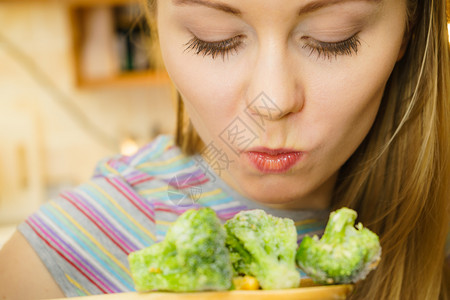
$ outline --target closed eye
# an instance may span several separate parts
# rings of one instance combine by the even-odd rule
[[[316,54],[318,58],[328,58],[326,59],[336,58],[340,56],[346,55],[350,56],[358,53],[359,47],[361,43],[357,33],[351,37],[345,40],[336,42],[327,42],[319,41],[309,37],[303,37],[302,39],[305,43],[302,48],[310,50],[309,55]],[[185,52],[193,51],[196,55],[210,56],[214,59],[221,55],[224,61],[231,54],[237,54],[239,49],[242,46],[244,35],[239,35],[229,39],[211,42],[204,41],[195,36],[184,45],[186,47],[184,51]]]
[[[231,52],[237,53],[239,48],[242,44],[243,35],[239,35],[226,40],[210,42],[204,41],[200,39],[195,36],[188,42],[183,46],[186,46],[184,52],[189,51],[193,51],[197,55],[210,56],[214,59],[220,55],[224,60]]]
[[[351,37],[345,40],[337,42],[324,42],[315,40],[309,37],[301,38],[307,42],[301,47],[310,50],[310,55],[317,54],[318,57],[326,58],[330,59],[334,57],[335,58],[342,55],[350,55],[357,54],[359,47],[361,43],[357,33]]]

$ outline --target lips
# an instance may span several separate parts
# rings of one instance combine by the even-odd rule
[[[250,151],[246,151],[244,154],[256,169],[263,173],[284,173],[290,169],[300,161],[304,154],[303,152],[295,151],[288,149],[275,149],[263,148],[259,147],[250,149]]]

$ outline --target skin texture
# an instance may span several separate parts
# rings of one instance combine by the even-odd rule
[[[386,83],[395,64],[401,56],[405,26],[405,1],[392,0],[374,1],[344,1],[298,15],[298,11],[312,1],[287,0],[281,5],[276,0],[223,0],[220,2],[241,11],[238,15],[197,4],[185,4],[175,5],[173,1],[158,1],[158,25],[163,56],[168,72],[184,100],[186,109],[195,128],[206,145],[211,143],[224,152],[232,162],[227,169],[218,172],[221,178],[240,193],[256,201],[273,207],[295,209],[323,209],[329,206],[338,170],[357,148],[369,131],[377,114]],[[251,165],[243,153],[235,154],[220,136],[238,116],[255,133],[256,139],[242,150],[257,146],[295,149],[304,153],[301,161],[287,172],[280,174],[263,174]],[[242,43],[237,50],[215,58],[185,48],[194,35],[202,41],[213,42],[241,36]],[[310,47],[318,45],[318,41],[331,43],[345,40],[357,34],[359,40],[358,53],[321,55]],[[264,111],[253,109],[252,102],[261,92],[265,93],[279,109],[280,114],[269,116]],[[252,116],[264,118],[264,128],[258,127],[245,112],[248,107]]]
[[[2,270],[0,273],[0,299],[39,299],[62,298],[64,295],[34,250],[30,247],[28,243],[21,233],[16,232],[10,240],[5,244],[0,252],[0,265]]]

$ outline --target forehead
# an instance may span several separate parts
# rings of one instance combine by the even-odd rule
[[[212,8],[236,15],[242,14],[242,11],[238,8],[239,6],[252,7],[271,7],[277,9],[281,8],[279,0],[269,0],[247,1],[245,2],[234,0],[169,0],[174,6],[203,6]],[[365,2],[379,4],[384,0],[302,0],[283,0],[283,6],[291,4],[299,7],[299,14],[305,14],[326,7],[351,2]]]

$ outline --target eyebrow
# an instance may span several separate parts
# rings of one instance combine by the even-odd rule
[[[226,4],[217,2],[211,2],[207,0],[173,0],[174,5],[178,6],[187,5],[200,5],[212,8],[229,13],[235,15],[240,15],[242,14],[240,10],[232,7]]]
[[[213,2],[206,0],[172,0],[173,4],[177,6],[188,5],[200,5],[208,7],[229,13],[238,16],[243,14],[239,9],[235,8],[223,3],[217,2]],[[384,0],[319,0],[308,3],[299,10],[298,14],[301,15],[313,12],[326,7],[343,3],[350,2],[362,1],[369,2],[376,4],[380,3]]]
[[[314,1],[307,4],[300,9],[298,14],[301,15],[313,12],[326,7],[343,3],[352,2],[367,2],[376,4],[380,4],[383,0],[323,0],[319,1]]]

